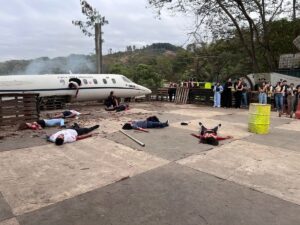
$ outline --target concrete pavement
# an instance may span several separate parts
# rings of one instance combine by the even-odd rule
[[[42,142],[35,136],[23,143],[19,143],[13,148],[13,137],[3,139],[0,144],[0,190],[0,225],[107,225],[164,224],[177,225],[244,225],[300,225],[300,156],[299,147],[300,121],[284,118],[278,118],[274,112],[271,118],[271,130],[269,135],[257,135],[247,132],[247,110],[217,109],[192,105],[177,105],[157,102],[147,104],[135,104],[133,110],[116,114],[86,107],[85,109],[92,112],[91,118],[75,121],[84,125],[101,124],[97,136],[60,147]],[[170,127],[163,129],[152,130],[148,133],[133,131],[127,132],[145,143],[145,147],[140,146],[126,137],[118,131],[123,123],[133,118],[145,118],[151,115],[156,115],[163,120],[170,119]],[[189,134],[198,132],[200,121],[208,127],[223,123],[219,134],[235,136],[216,147],[200,144],[197,139]],[[181,126],[180,122],[187,122],[189,126]]]

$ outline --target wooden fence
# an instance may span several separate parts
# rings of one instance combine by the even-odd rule
[[[178,87],[176,90],[175,103],[178,104],[186,104],[188,100],[189,96],[190,89],[185,87]]]
[[[1,94],[0,97],[0,126],[6,126],[18,124],[18,123],[26,121],[34,121],[38,119],[39,119],[38,100],[38,94]]]

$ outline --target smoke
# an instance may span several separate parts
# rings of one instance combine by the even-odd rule
[[[36,59],[31,61],[24,71],[19,73],[20,74],[61,74],[68,73],[72,70],[72,73],[95,73],[96,69],[95,65],[91,56],[79,55],[71,55],[67,57],[59,57],[52,59],[50,59],[46,57]]]

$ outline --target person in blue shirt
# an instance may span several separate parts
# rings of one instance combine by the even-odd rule
[[[55,118],[57,119],[44,119],[36,121],[38,125],[39,124],[42,128],[48,127],[51,127],[58,126],[62,128],[66,128],[65,127],[64,119],[60,118]]]
[[[58,126],[62,128],[63,128],[67,127],[65,125],[64,119],[60,118],[56,118],[58,119],[45,119],[39,120],[35,122],[31,123],[27,122],[20,125],[19,128],[20,130],[25,129],[40,130],[45,128],[46,127],[51,127]]]

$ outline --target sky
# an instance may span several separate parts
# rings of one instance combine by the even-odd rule
[[[61,56],[67,56],[71,54],[92,54],[94,51],[94,41],[93,37],[87,37],[82,34],[79,28],[72,24],[72,20],[84,20],[85,18],[81,11],[79,0],[0,0],[1,5],[0,10],[0,62],[15,59],[30,59],[47,56],[51,58]],[[187,33],[191,30],[192,24],[192,18],[182,15],[172,15],[171,12],[163,12],[160,20],[155,10],[148,5],[147,0],[88,0],[89,4],[98,10],[110,23],[103,27],[104,37],[103,50],[103,54],[107,54],[110,47],[113,52],[124,51],[128,45],[135,45],[139,47],[149,44],[160,42],[166,42],[180,46],[186,43],[188,39]]]

